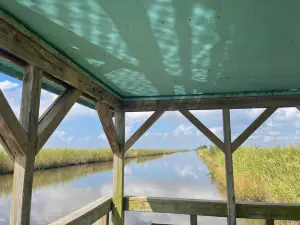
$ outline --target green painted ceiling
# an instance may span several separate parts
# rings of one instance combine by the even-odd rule
[[[300,87],[300,12],[300,0],[285,1],[281,0],[85,0],[0,0],[1,7],[20,21],[32,31],[69,58],[96,79],[104,86],[125,99],[140,98],[175,98],[190,97],[252,95],[290,93],[296,92]]]

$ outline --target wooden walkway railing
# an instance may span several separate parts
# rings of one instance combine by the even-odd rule
[[[197,225],[197,216],[227,217],[227,202],[218,200],[202,200],[190,199],[170,198],[148,197],[128,197],[124,197],[124,211],[147,212],[191,215],[190,216],[190,225]],[[247,202],[236,202],[236,214],[237,218],[256,219],[264,219],[266,225],[274,225],[274,220],[300,220],[300,204],[257,203]],[[50,224],[51,225],[90,225],[97,221],[98,221],[97,225],[108,225],[109,223],[108,217],[109,213],[112,209],[112,197],[104,197]]]

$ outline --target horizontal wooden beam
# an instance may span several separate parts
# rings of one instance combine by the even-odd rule
[[[24,130],[14,113],[4,95],[2,91],[0,89],[0,130],[1,142],[3,146],[10,156],[25,155],[26,155],[27,151],[28,137],[27,133]]]
[[[56,129],[67,114],[78,99],[82,92],[72,87],[70,87],[54,101],[44,113],[39,120],[38,135],[38,144],[37,151],[39,151],[43,146]]]
[[[49,224],[50,225],[75,225],[92,224],[107,214],[111,211],[112,202],[111,197],[103,197],[93,202],[74,212],[56,221]]]
[[[161,117],[164,112],[163,110],[158,110],[160,111],[155,111],[144,123],[130,138],[126,141],[125,146],[125,151],[126,151],[142,136],[157,120]]]
[[[275,112],[277,108],[268,108],[264,110],[264,112],[255,119],[247,129],[236,138],[232,144],[232,151],[234,152],[239,146],[243,144],[245,140],[251,136],[269,117]]]
[[[180,113],[184,116],[200,131],[214,144],[224,152],[224,143],[213,133],[202,123],[190,112],[187,110],[180,110]]]
[[[244,96],[236,97],[230,97],[208,98],[195,99],[157,100],[130,100],[124,101],[122,109],[127,112],[150,111],[162,110],[171,111],[179,110],[183,109],[190,110],[210,110],[228,108],[233,109],[256,108],[266,108],[273,107],[277,108],[282,107],[294,107],[300,105],[300,95],[279,95],[275,96],[258,96],[248,97]]]
[[[124,197],[125,210],[130,211],[164,213],[179,214],[194,215],[204,216],[227,217],[227,204],[225,201],[197,200],[189,199],[167,198],[145,197]],[[262,219],[285,220],[300,220],[300,204],[259,203],[245,202],[236,202],[236,214],[237,218]]]
[[[112,115],[108,105],[100,101],[99,100],[96,104],[96,109],[99,117],[105,134],[107,138],[111,148],[114,153],[120,153],[120,145],[118,137],[115,126],[112,119]]]
[[[36,36],[29,31],[24,29],[19,29],[18,22],[6,14],[2,11],[0,11],[0,49],[8,52],[16,57],[16,61],[11,57],[8,59],[17,63],[24,61],[27,63],[37,66],[47,73],[59,80],[71,86],[80,90],[86,94],[96,99],[104,102],[114,108],[121,109],[122,102],[119,97],[114,96],[105,90],[98,84],[87,76],[92,77],[88,74],[86,74],[80,69],[63,56],[53,53],[55,52]]]

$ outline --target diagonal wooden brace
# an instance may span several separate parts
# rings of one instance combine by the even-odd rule
[[[190,112],[187,110],[179,110],[180,113],[184,116],[197,128],[214,144],[224,152],[224,143],[213,133],[202,123]]]
[[[144,123],[130,138],[126,141],[125,146],[125,151],[126,151],[142,136],[157,120],[162,116],[165,111],[163,110],[157,110],[159,111],[155,111]]]
[[[256,120],[241,134],[236,138],[232,144],[232,151],[234,152],[237,148],[243,144],[246,139],[250,137],[250,135],[254,133],[271,115],[275,112],[277,108],[268,108],[263,112],[262,112],[260,116],[258,116]]]
[[[60,95],[53,103],[44,113],[39,120],[38,129],[38,139],[37,154],[43,146],[59,125],[65,117],[75,103],[78,99],[82,92],[79,90],[75,88],[71,87],[69,87],[65,92]]]
[[[120,144],[118,138],[117,132],[112,119],[112,115],[109,106],[101,101],[98,101],[96,104],[96,109],[100,119],[104,132],[107,138],[111,148],[114,153],[120,153]]]
[[[18,155],[26,155],[27,151],[28,137],[27,133],[24,130],[14,113],[4,95],[2,91],[0,89],[0,138],[4,148],[6,150],[10,157],[14,157]]]

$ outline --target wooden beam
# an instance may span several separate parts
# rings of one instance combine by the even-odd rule
[[[164,112],[164,110],[158,110],[160,111],[155,111],[145,122],[126,142],[125,145],[125,151],[127,151],[147,130],[161,117]]]
[[[230,114],[230,110],[228,109],[223,109],[223,121],[224,143],[225,161],[226,175],[226,179],[227,201],[227,205],[228,213],[227,211],[228,216],[227,217],[228,225],[236,225],[236,208],[235,201],[234,182],[233,165],[232,158],[231,139],[231,135]]]
[[[300,111],[300,106],[295,107]]]
[[[96,104],[96,109],[100,119],[104,132],[107,138],[111,148],[114,153],[116,153],[120,152],[120,146],[116,129],[113,122],[111,113],[108,105],[100,101],[99,100]]]
[[[274,225],[274,220],[270,219],[266,219],[265,221],[265,225]]]
[[[55,50],[54,50],[42,41],[35,35],[22,26],[22,29],[18,29],[21,25],[16,21],[2,11],[0,13],[0,48],[21,59],[15,61],[24,61],[30,64],[36,65],[44,71],[67,84],[76,88],[96,99],[104,102],[114,108],[121,109],[122,102],[119,96],[114,96],[105,90],[89,75],[61,55],[57,54]]]
[[[197,225],[197,215],[190,215],[190,225]]]
[[[244,141],[250,137],[268,118],[276,111],[276,108],[268,108],[259,116],[258,116],[256,120],[241,134],[236,138],[232,144],[232,150],[233,152],[244,143]]]
[[[82,92],[79,90],[72,87],[70,87],[54,101],[51,105],[44,113],[39,120],[38,133],[38,139],[37,154],[39,151],[43,146],[56,129],[78,99]]]
[[[202,123],[190,112],[187,110],[180,110],[180,113],[184,116],[200,131],[214,144],[223,151],[224,151],[224,143],[213,133]]]
[[[114,152],[113,159],[113,196],[112,217],[112,221],[113,225],[124,225],[124,206],[123,202],[124,196],[124,180],[125,150],[125,112],[121,111],[115,110],[115,124],[118,140],[120,144],[120,147],[119,152]]]
[[[103,197],[91,203],[72,213],[56,221],[49,224],[50,225],[77,225],[92,224],[111,211],[111,204],[112,202],[111,197]]]
[[[28,142],[26,156],[19,155],[15,157],[14,169],[11,213],[10,220],[10,224],[19,225],[30,225],[30,212],[31,206],[32,186],[35,156],[37,145],[37,137],[38,121],[40,101],[41,86],[42,74],[41,70],[31,65],[26,68],[24,76],[22,95],[20,119],[21,124],[28,135]]]
[[[25,155],[26,153],[26,149],[28,141],[28,137],[26,132],[24,130],[14,113],[4,95],[2,91],[0,89],[0,133],[1,141],[3,144],[3,146],[6,151],[9,155],[14,157],[17,155]]]
[[[124,101],[122,109],[127,112],[150,111],[162,110],[171,111],[179,110],[183,109],[188,110],[210,110],[227,108],[236,109],[253,108],[288,107],[294,107],[300,104],[300,94],[296,95],[283,95],[261,96],[247,96],[229,97],[207,98],[180,99],[170,100],[126,100]]]
[[[227,216],[227,203],[222,200],[209,200],[176,198],[154,197],[149,197],[141,196],[131,197],[125,196],[124,201],[124,206],[126,211],[142,212],[165,213],[176,214],[195,215],[202,216],[225,217]],[[260,219],[287,220],[300,220],[300,204],[276,203],[268,203],[246,202],[236,202],[236,214],[237,218]]]

